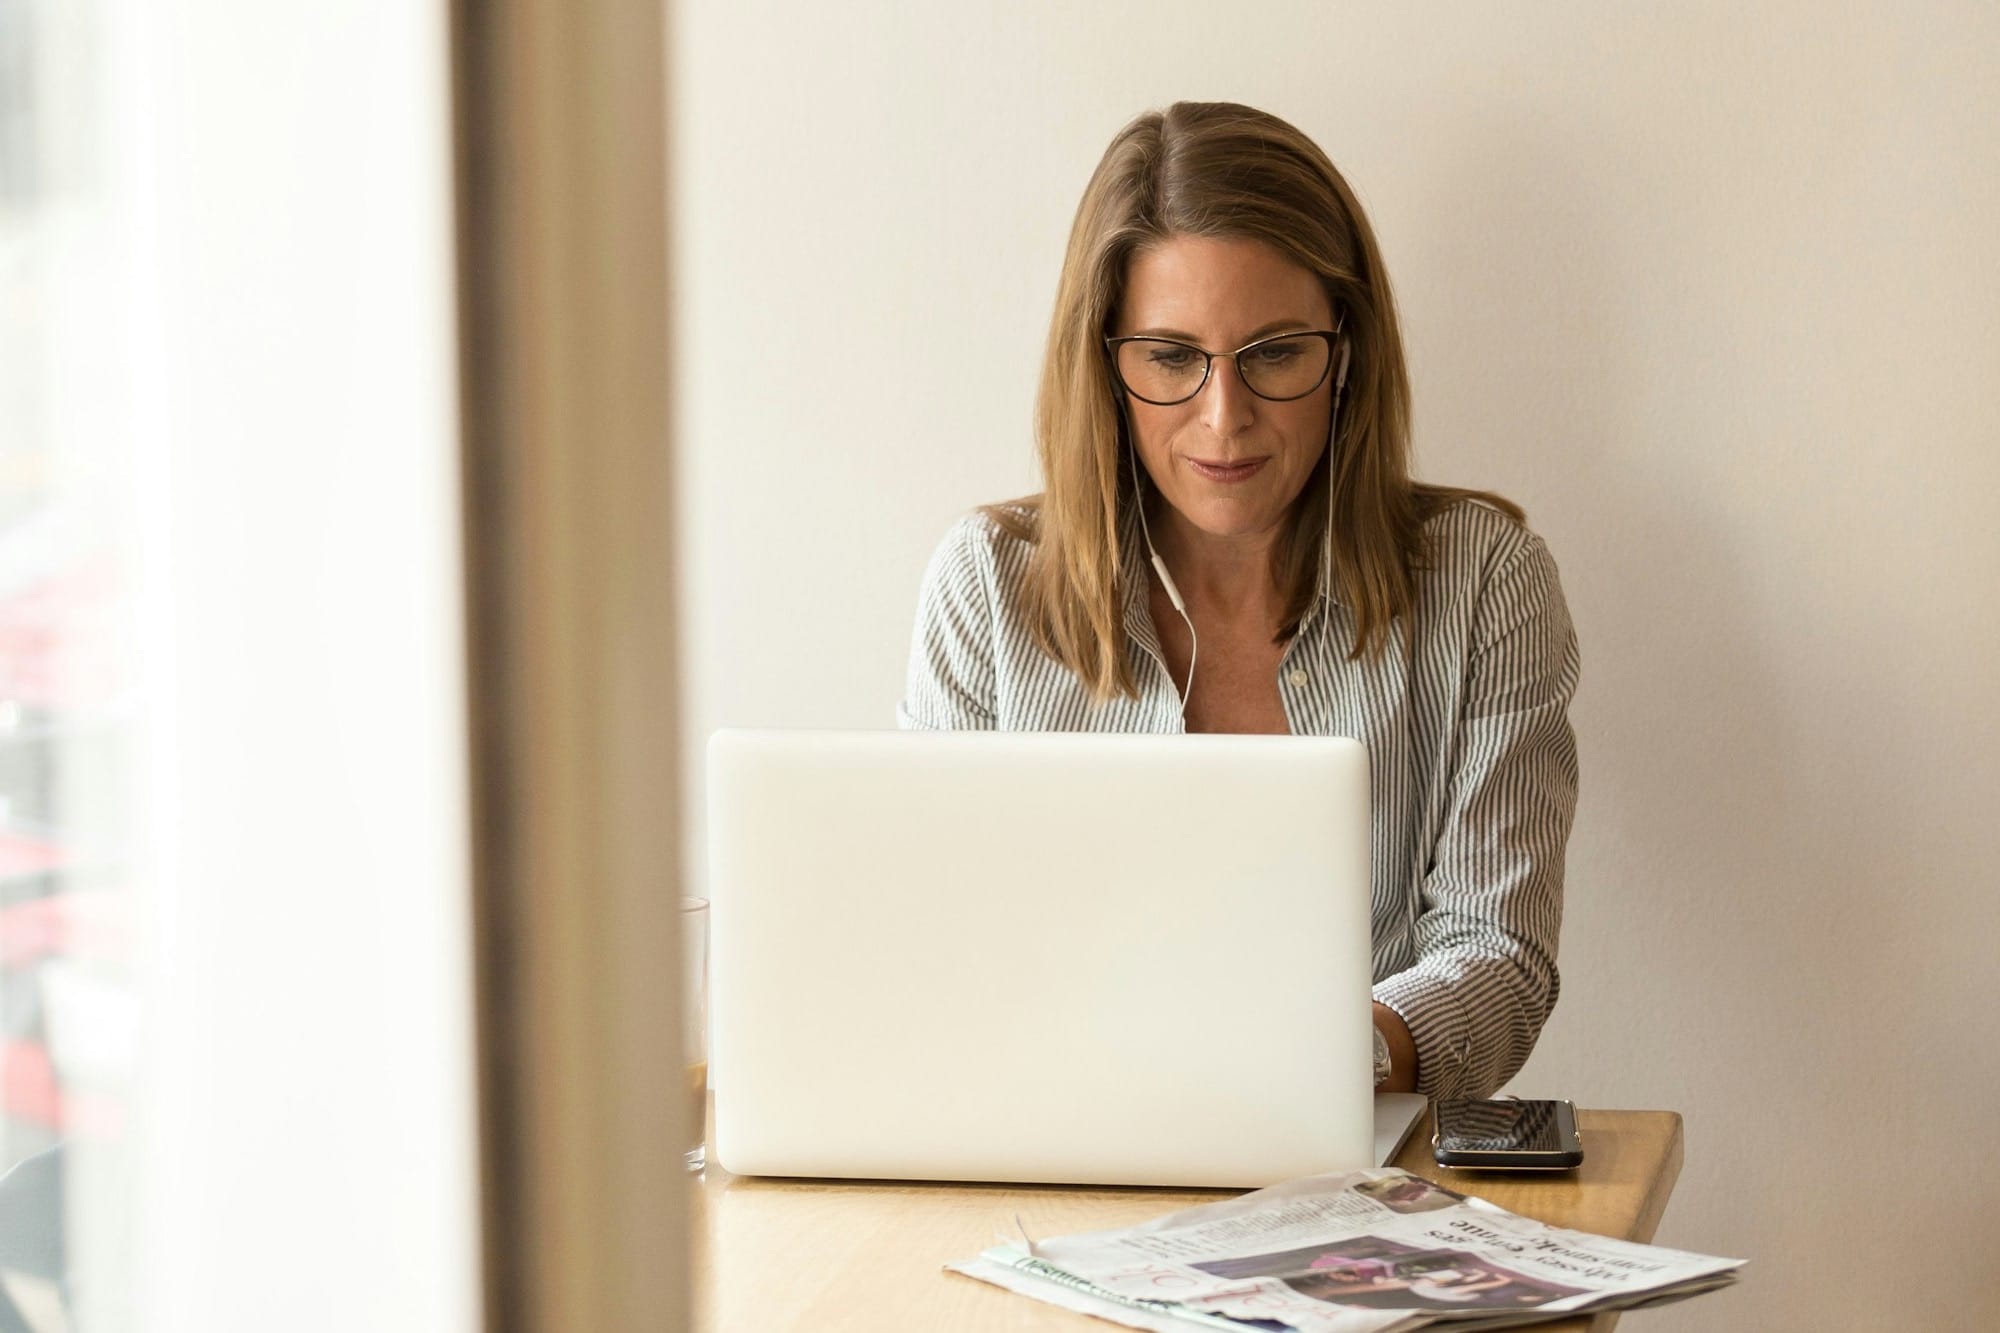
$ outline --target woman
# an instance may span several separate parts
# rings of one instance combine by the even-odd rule
[[[1354,736],[1368,747],[1372,779],[1373,953],[1378,1087],[1442,1096],[1489,1096],[1523,1064],[1556,999],[1563,856],[1577,795],[1574,739],[1565,714],[1579,673],[1576,644],[1551,557],[1512,503],[1482,492],[1414,483],[1409,476],[1409,390],[1393,301],[1374,238],[1354,196],[1326,156],[1292,125],[1241,105],[1184,103],[1138,118],[1116,136],[1087,186],[1069,239],[1041,381],[1036,421],[1043,494],[976,512],[950,531],[925,575],[901,724],[919,728],[1140,732],[1209,731]]]

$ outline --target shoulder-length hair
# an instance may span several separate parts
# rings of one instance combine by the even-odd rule
[[[1415,483],[1409,475],[1410,393],[1397,315],[1375,238],[1355,195],[1325,154],[1297,128],[1270,114],[1233,103],[1181,103],[1137,117],[1114,137],[1088,183],[1072,225],[1045,353],[1036,408],[1037,449],[1045,489],[1041,495],[985,511],[1005,529],[1034,544],[1026,588],[1028,618],[1040,648],[1078,674],[1099,699],[1138,693],[1124,648],[1123,589],[1144,567],[1127,569],[1120,528],[1142,498],[1125,462],[1126,420],[1102,339],[1113,334],[1130,260],[1148,246],[1181,235],[1260,240],[1321,279],[1352,361],[1334,439],[1307,484],[1274,551],[1273,577],[1286,595],[1279,642],[1294,634],[1318,594],[1321,564],[1331,568],[1330,594],[1350,608],[1357,628],[1351,658],[1383,653],[1393,622],[1410,614],[1425,520],[1460,500],[1478,500],[1522,521],[1520,508],[1491,493]]]

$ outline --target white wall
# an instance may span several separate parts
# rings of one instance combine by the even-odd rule
[[[1583,642],[1585,684],[1575,707],[1585,791],[1573,841],[1562,1002],[1517,1091],[1685,1113],[1688,1160],[1659,1239],[1755,1261],[1743,1288],[1633,1321],[1650,1328],[1988,1327],[2000,1298],[1986,1283],[2000,1233],[2000,1062],[1989,1017],[2000,915],[2000,550],[1988,499],[2000,484],[2000,230],[2000,13],[1985,5],[1349,6],[1155,3],[826,7],[692,0],[676,7],[680,320],[690,828],[700,830],[699,741],[716,725],[891,725],[922,562],[953,516],[978,502],[1035,489],[1028,430],[1034,376],[1071,209],[1105,141],[1132,113],[1179,98],[1242,99],[1292,119],[1330,151],[1369,206],[1405,311],[1416,386],[1419,475],[1498,489],[1522,502],[1557,554]],[[1948,1206],[1967,1239],[1941,1235]]]

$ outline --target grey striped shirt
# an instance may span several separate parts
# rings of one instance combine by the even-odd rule
[[[1406,1020],[1418,1051],[1419,1090],[1433,1097],[1491,1095],[1523,1065],[1556,1000],[1564,854],[1577,796],[1577,755],[1566,711],[1579,677],[1578,649],[1554,563],[1541,538],[1485,505],[1464,501],[1429,521],[1427,566],[1415,575],[1414,644],[1395,634],[1380,660],[1347,661],[1354,626],[1347,607],[1324,591],[1284,654],[1277,683],[1292,733],[1357,737],[1369,750],[1372,789],[1372,916],[1374,997]],[[900,726],[923,729],[1167,733],[1183,731],[1179,697],[1166,669],[1141,578],[1126,589],[1124,622],[1139,698],[1093,703],[1081,679],[1037,649],[1020,610],[1030,547],[976,513],[955,524],[932,557],[923,582]],[[1126,569],[1143,570],[1136,530],[1126,532]]]

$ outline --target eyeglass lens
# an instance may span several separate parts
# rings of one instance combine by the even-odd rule
[[[1161,404],[1183,402],[1201,389],[1207,369],[1207,353],[1186,344],[1163,339],[1137,338],[1116,345],[1118,373],[1127,388],[1142,399]],[[1267,398],[1280,400],[1300,397],[1314,389],[1326,376],[1331,354],[1330,340],[1314,334],[1265,340],[1242,350],[1235,357],[1239,373],[1251,391]]]

